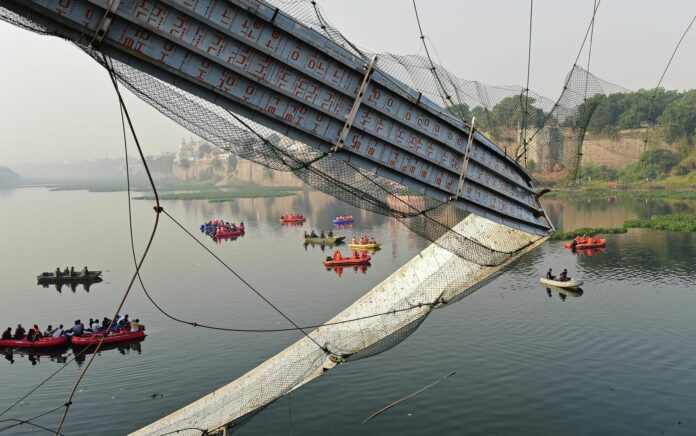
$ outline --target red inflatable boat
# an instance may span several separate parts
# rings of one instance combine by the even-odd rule
[[[218,230],[215,234],[215,237],[222,238],[232,237],[236,237],[242,235],[244,232],[243,228],[238,228],[237,230],[231,231]]]
[[[42,338],[35,341],[29,341],[25,338],[20,340],[10,339],[4,340],[0,340],[0,347],[23,348],[39,348],[58,347],[67,344],[68,338],[64,336],[56,338]]]
[[[113,333],[106,336],[103,342],[105,344],[131,341],[144,338],[146,335],[144,330],[139,330],[141,331],[130,333],[132,332]],[[73,345],[84,346],[95,344],[99,342],[103,336],[102,334],[88,334],[78,337],[74,336],[70,338]]]
[[[350,266],[363,265],[368,265],[371,258],[370,255],[362,258],[356,258],[352,257],[348,258],[344,258],[340,260],[324,260],[323,263],[326,267]]]
[[[577,250],[593,248],[601,248],[606,246],[606,239],[600,238],[599,237],[599,241],[595,241],[595,239],[592,239],[587,242],[581,243],[577,243],[574,248]],[[573,244],[572,241],[565,244],[565,248],[573,248]]]

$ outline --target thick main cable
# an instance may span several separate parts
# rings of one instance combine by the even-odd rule
[[[151,233],[140,260],[138,264],[107,328],[107,332],[111,329],[128,296],[131,289],[148,253],[154,239],[158,226],[161,209],[158,192],[148,166],[124,101],[119,89],[115,74],[107,61],[106,56],[103,55],[105,65],[110,77],[119,101],[129,125],[132,134],[137,147],[149,180],[155,196],[156,205],[154,209],[156,213],[155,220]],[[103,335],[98,343],[94,353],[87,362],[77,379],[68,397],[65,410],[55,433],[60,433],[60,432],[69,412],[72,401],[79,385],[89,369],[103,343],[107,335]]]

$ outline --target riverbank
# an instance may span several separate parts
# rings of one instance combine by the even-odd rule
[[[658,230],[664,230],[676,232],[696,232],[696,214],[671,214],[667,215],[654,215],[646,219],[626,220],[622,227],[614,227],[606,228],[600,227],[596,228],[586,227],[580,228],[567,232],[555,232],[550,235],[550,240],[568,240],[576,237],[585,235],[589,236],[626,233],[629,228],[648,228]]]

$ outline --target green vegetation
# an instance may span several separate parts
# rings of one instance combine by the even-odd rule
[[[191,192],[163,194],[159,196],[160,200],[207,200],[210,202],[221,202],[232,201],[239,198],[265,198],[291,196],[303,189],[300,187],[273,187],[263,186],[252,184],[231,187],[229,190],[206,190]],[[154,196],[148,195],[133,198],[137,200],[153,200]]]
[[[663,199],[688,200],[696,200],[696,191],[692,190],[669,190],[663,189],[641,190],[620,190],[608,189],[596,185],[585,187],[582,191],[574,190],[564,190],[558,189],[545,194],[543,198],[605,198],[610,196],[619,195],[623,198],[648,199],[662,198]]]
[[[644,180],[660,180],[665,178],[680,161],[679,156],[667,150],[649,150],[642,154],[638,161],[628,166],[624,171],[620,179],[625,182],[634,182]]]
[[[602,228],[598,228],[582,227],[569,232],[555,232],[550,235],[550,240],[569,240],[579,236],[585,235],[590,236],[605,234],[619,234],[627,232],[627,228],[623,227]]]
[[[588,228],[590,227],[579,228],[569,232],[555,232],[550,235],[550,240],[569,240],[579,236],[585,235],[590,236],[606,234],[617,234],[626,233],[629,228],[647,228],[659,230],[665,230],[677,232],[696,232],[696,214],[679,214],[659,215],[654,215],[648,219],[629,220],[624,222],[623,227],[607,228]]]
[[[18,185],[20,181],[20,176],[10,169],[4,166],[0,166],[0,187],[9,187]]]
[[[627,228],[649,228],[659,230],[665,230],[679,232],[696,232],[696,214],[673,214],[669,215],[654,215],[648,219],[626,221],[623,225]]]

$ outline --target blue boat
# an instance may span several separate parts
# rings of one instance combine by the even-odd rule
[[[333,224],[337,225],[341,225],[350,224],[354,222],[354,220],[351,216],[350,218],[346,217],[347,218],[340,218],[342,219],[337,218],[333,220]]]

